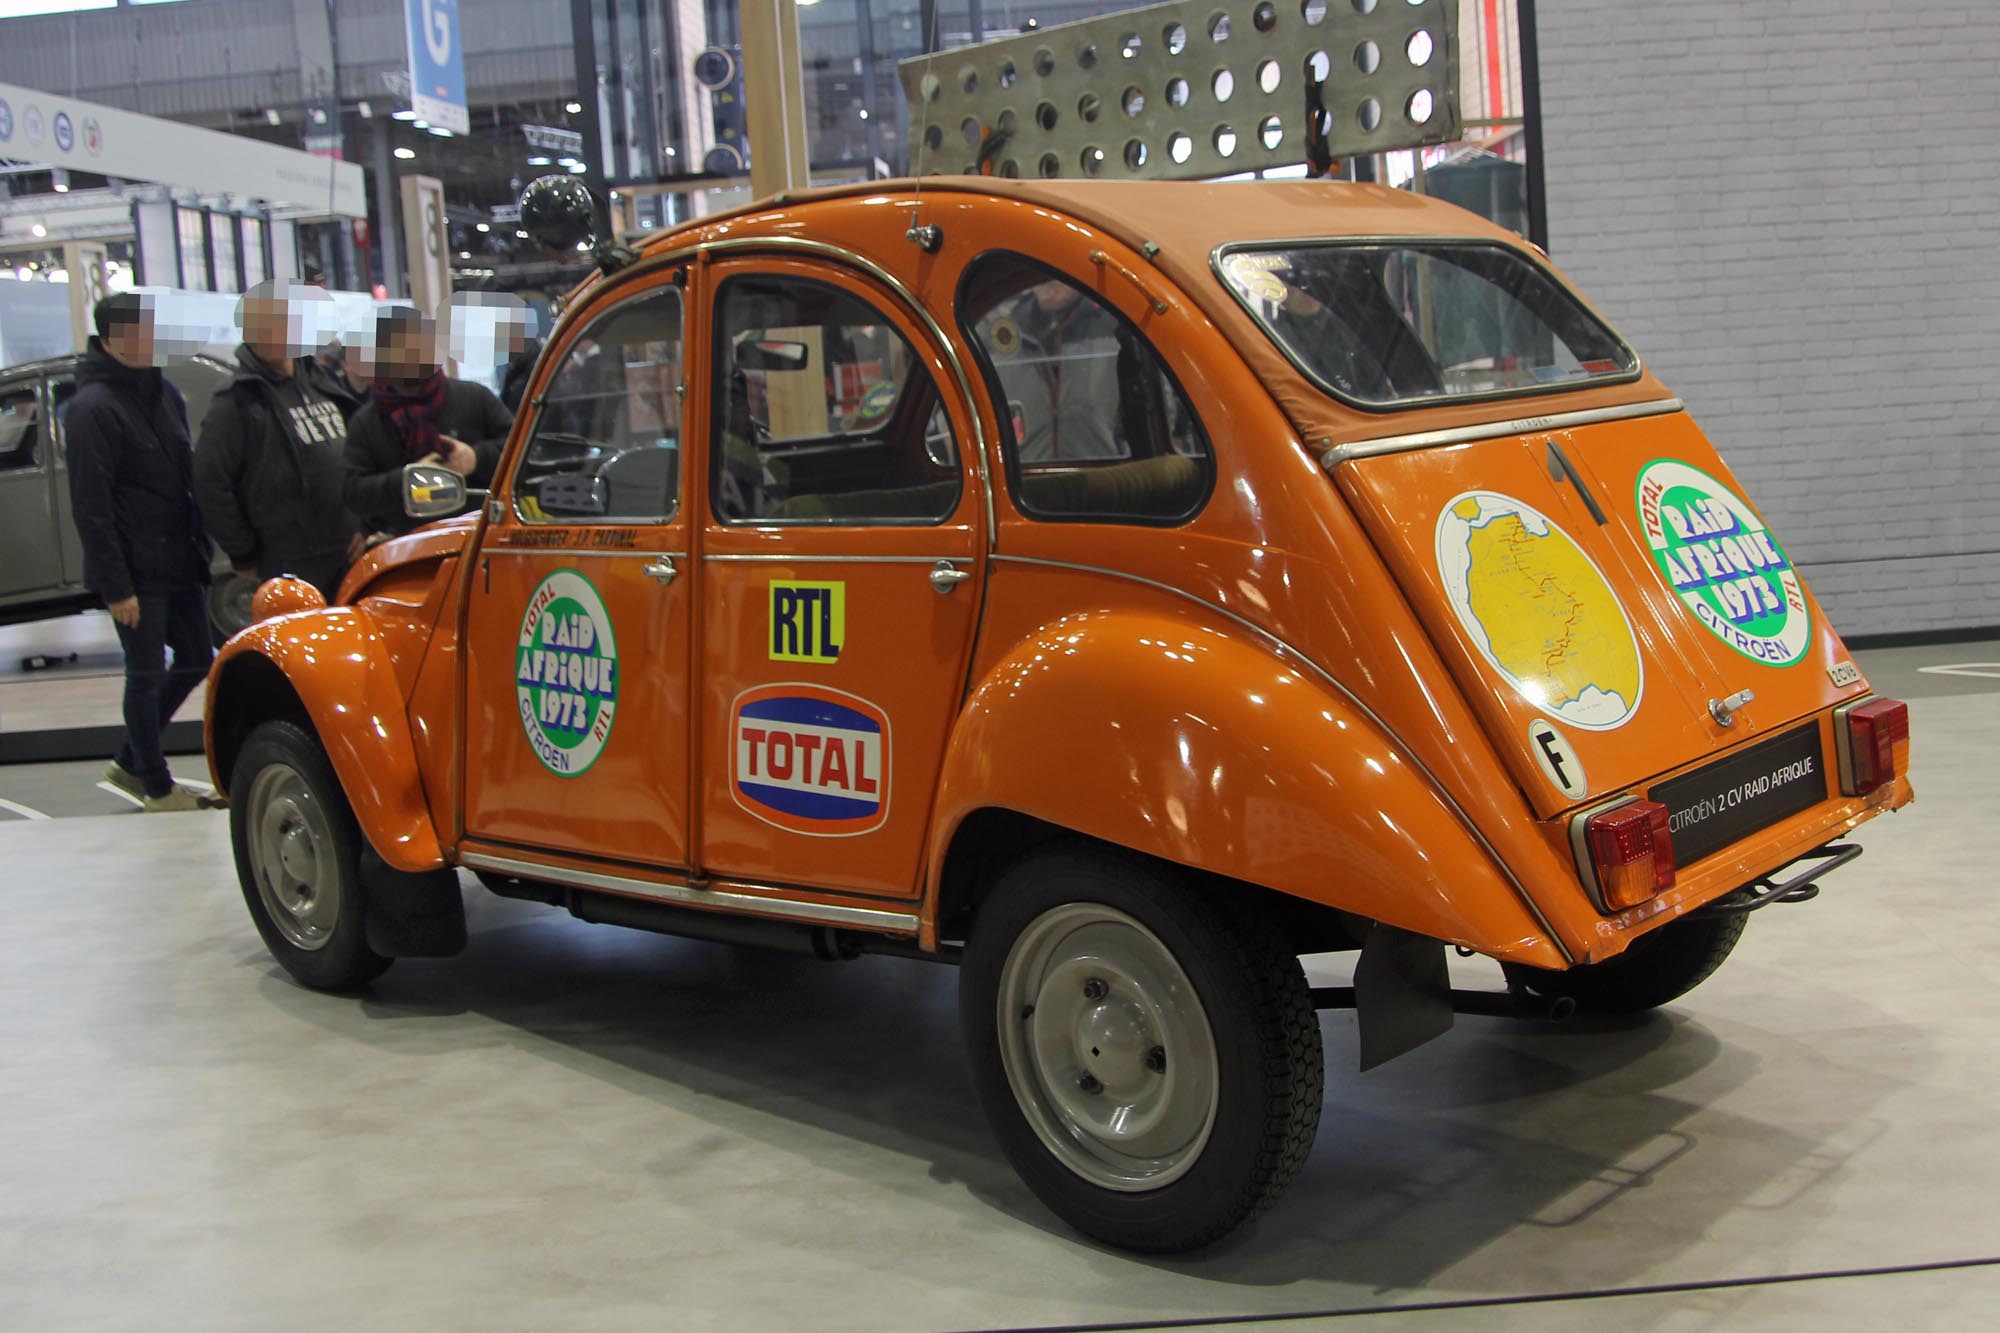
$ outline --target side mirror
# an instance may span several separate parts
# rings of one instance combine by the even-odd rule
[[[750,338],[737,343],[734,353],[736,368],[748,371],[795,371],[807,369],[810,359],[810,350],[808,344],[798,341]]]
[[[403,468],[404,512],[411,518],[426,520],[456,515],[464,509],[469,495],[464,478],[458,473],[440,465],[425,463],[410,463]]]

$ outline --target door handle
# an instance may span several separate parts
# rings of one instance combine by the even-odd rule
[[[941,594],[949,594],[960,584],[969,580],[972,576],[969,571],[957,568],[950,561],[940,560],[932,568],[929,574],[929,579],[934,589]]]
[[[677,574],[677,569],[670,556],[661,555],[642,566],[642,573],[647,577],[653,579],[663,585],[671,583]]]

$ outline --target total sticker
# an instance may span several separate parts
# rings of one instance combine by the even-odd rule
[[[1705,472],[1676,460],[1656,460],[1640,471],[1635,492],[1641,526],[1656,563],[1668,586],[1710,632],[1743,656],[1774,666],[1788,666],[1804,656],[1810,637],[1810,619],[1801,583],[1788,557],[1760,518],[1734,492]]]
[[[890,798],[891,750],[889,720],[881,708],[860,697],[798,681],[755,687],[738,696],[731,712],[731,788],[737,804],[762,821],[789,832],[822,837],[855,836],[873,831],[886,821]]]
[[[619,681],[618,656],[612,621],[596,589],[579,571],[564,568],[547,576],[529,597],[517,645],[517,694],[520,717],[527,739],[540,762],[559,777],[576,777],[588,770],[600,755],[614,726]]]
[[[1536,718],[1530,725],[1528,732],[1531,750],[1543,772],[1556,787],[1572,800],[1581,800],[1589,789],[1583,766],[1567,739],[1556,727],[1545,719]]]

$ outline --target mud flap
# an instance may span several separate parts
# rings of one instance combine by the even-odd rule
[[[401,872],[388,867],[371,847],[364,846],[360,860],[360,874],[366,899],[366,937],[369,948],[385,957],[448,957],[463,951],[467,937],[464,905],[456,870],[449,866],[425,872]]]
[[[1378,924],[1369,931],[1354,973],[1354,991],[1360,1042],[1360,1069],[1366,1072],[1447,1032],[1453,1026],[1454,1016],[1444,944],[1438,940]]]

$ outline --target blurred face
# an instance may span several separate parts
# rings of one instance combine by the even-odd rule
[[[148,310],[143,312],[141,318],[134,322],[112,325],[105,341],[108,349],[116,359],[132,366],[154,366],[155,343],[152,312]]]
[[[299,321],[292,317],[289,303],[281,298],[264,297],[245,300],[243,315],[243,337],[246,344],[262,358],[272,361],[283,361],[304,350],[297,334]]]
[[[395,382],[415,382],[425,380],[438,369],[434,334],[423,325],[400,325],[375,351],[375,373],[378,378]]]

